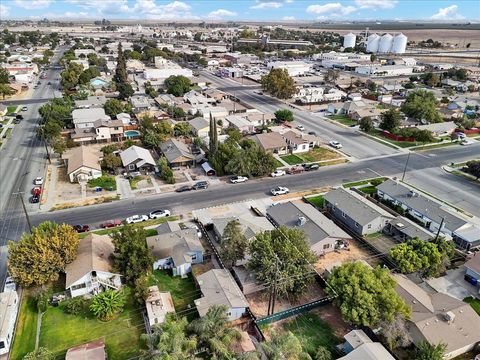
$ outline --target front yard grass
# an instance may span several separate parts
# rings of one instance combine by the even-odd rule
[[[381,180],[382,182],[388,179],[385,177],[379,177],[377,178],[369,179],[353,182],[341,184],[345,188],[350,188],[369,184],[373,181],[379,181]]]
[[[133,190],[137,189],[137,186],[138,182],[144,179],[142,176],[135,176],[134,178],[130,179],[129,180],[130,186]]]
[[[347,126],[353,126],[357,125],[357,121],[355,120],[353,120],[348,117],[344,115],[333,115],[329,118],[340,123]]]
[[[116,182],[115,177],[106,175],[104,175],[98,178],[89,180],[87,185],[91,188],[100,187],[103,189],[109,189],[116,190]]]
[[[306,200],[315,206],[319,208],[323,208],[324,204],[324,199],[323,195],[317,195],[315,196],[306,198]]]
[[[370,195],[376,193],[377,189],[376,186],[372,185],[368,185],[368,186],[359,187],[358,190],[365,194]]]
[[[70,315],[65,313],[61,307],[49,307],[43,316],[40,337],[40,346],[43,346],[54,352],[57,357],[64,356],[67,349],[73,346],[100,339],[105,341],[106,349],[109,359],[125,360],[138,355],[140,347],[140,336],[144,331],[144,325],[140,307],[134,298],[132,289],[124,287],[124,292],[126,299],[124,310],[116,319],[108,322],[102,322],[96,319],[90,311],[86,310],[78,315]]]
[[[470,304],[471,307],[476,311],[479,316],[480,314],[480,300],[472,297],[468,297],[463,300],[463,301]]]
[[[35,349],[36,329],[38,313],[34,298],[30,294],[29,290],[24,290],[22,300],[20,306],[14,342],[10,356],[10,360],[21,360],[28,353]]]
[[[275,159],[275,167],[277,168],[284,167],[284,164],[277,159],[275,157],[274,161]]]
[[[334,329],[319,316],[317,312],[311,311],[297,316],[291,320],[283,324],[284,330],[291,331],[300,341],[304,350],[308,352],[312,356],[314,356],[319,346],[323,346],[325,347],[334,353],[334,347],[341,342],[334,334]]]
[[[306,153],[302,154],[300,156],[308,162],[313,162],[329,160],[335,159],[340,157],[340,156],[337,152],[321,147],[315,147],[315,148]]]
[[[290,165],[293,165],[300,164],[306,161],[303,160],[303,159],[298,156],[294,154],[288,154],[290,155],[281,156],[281,159]]]
[[[16,110],[18,106],[12,105],[13,106],[8,106],[7,108],[7,112],[6,116],[13,115],[11,114],[15,113]]]

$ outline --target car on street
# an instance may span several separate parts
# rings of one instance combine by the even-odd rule
[[[115,219],[113,220],[108,220],[100,224],[100,227],[103,228],[111,228],[123,225],[120,219]]]
[[[329,145],[334,148],[339,149],[343,148],[342,147],[342,144],[340,142],[332,140],[332,141],[329,142]]]
[[[42,185],[44,181],[43,177],[36,177],[34,180],[34,185]]]
[[[302,164],[302,165],[306,172],[307,171],[311,171],[318,170],[320,166],[318,164],[312,163],[314,164]]]
[[[305,131],[305,127],[302,125],[297,125],[296,128],[297,129],[301,131]]]
[[[271,194],[275,196],[280,195],[288,194],[289,193],[289,189],[285,187],[283,187],[279,186],[271,190]]]
[[[126,219],[126,223],[129,224],[137,223],[149,220],[147,215],[134,215],[127,218]]]
[[[32,195],[37,196],[38,196],[42,193],[42,189],[41,186],[36,186],[34,187],[33,187],[31,191]]]
[[[188,185],[184,185],[175,189],[176,192],[180,192],[191,191],[192,189],[192,187]]]
[[[466,138],[464,140],[460,142],[460,145],[466,146],[474,144],[474,141]]]
[[[28,107],[26,106],[24,106],[20,109],[25,112],[26,111],[28,111]]]
[[[284,170],[279,169],[275,170],[275,171],[271,173],[271,177],[278,177],[286,175],[286,172]]]
[[[32,197],[31,195],[30,202],[33,203],[39,203],[40,199],[41,198],[37,195],[33,195]]]
[[[289,168],[287,171],[288,174],[296,174],[301,173],[305,171],[304,167],[299,166],[296,166]]]
[[[248,181],[248,177],[242,176],[235,176],[230,178],[230,182],[234,184],[239,183],[245,182]]]
[[[169,210],[157,210],[150,212],[149,215],[148,215],[150,219],[154,219],[166,217],[170,216],[170,214],[171,214]]]
[[[90,231],[90,229],[89,225],[74,225],[73,228],[76,232],[81,233]]]
[[[315,131],[309,131],[308,134],[314,136],[316,136],[317,135]]]
[[[200,181],[196,183],[195,183],[192,188],[195,190],[203,189],[207,189],[209,184],[208,183],[207,181]]]
[[[19,114],[17,114],[15,118],[19,120],[23,120],[24,119],[23,115]]]

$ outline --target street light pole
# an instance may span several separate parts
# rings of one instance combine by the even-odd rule
[[[405,165],[402,177],[402,183],[404,180],[405,176],[408,165],[409,159],[411,154],[411,150],[410,152],[409,150],[408,155]]]

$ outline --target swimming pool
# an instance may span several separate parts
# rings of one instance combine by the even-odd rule
[[[140,132],[136,130],[129,130],[124,133],[125,137],[130,138],[136,137],[140,136]]]

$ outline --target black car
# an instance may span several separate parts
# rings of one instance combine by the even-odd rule
[[[206,181],[200,181],[195,184],[194,184],[192,188],[195,190],[202,189],[207,189],[208,187],[208,182]]]
[[[314,131],[309,131],[308,134],[311,135],[316,136],[316,132]]]
[[[37,195],[35,195],[31,197],[30,200],[31,203],[39,203],[40,197]]]
[[[311,171],[318,170],[320,166],[317,164],[303,164],[303,166],[306,172],[307,171]]]
[[[24,119],[23,115],[19,114],[17,114],[15,118],[19,120],[23,120]]]
[[[179,187],[175,189],[176,192],[180,192],[191,191],[192,189],[192,187],[188,185],[184,185],[184,186]]]

